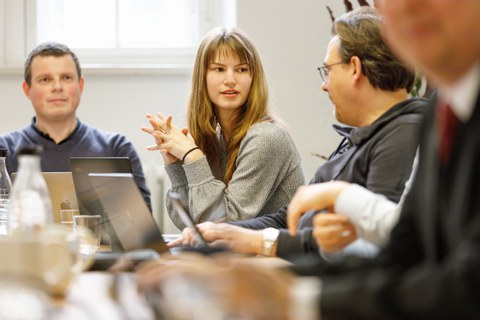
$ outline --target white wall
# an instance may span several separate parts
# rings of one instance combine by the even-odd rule
[[[339,6],[340,1],[304,0],[300,1],[284,0],[239,0],[237,23],[254,41],[261,55],[269,81],[272,103],[279,114],[290,126],[292,134],[302,155],[306,175],[308,180],[312,177],[317,167],[325,161],[311,155],[315,153],[328,156],[340,140],[331,127],[334,120],[331,105],[327,94],[322,91],[322,82],[317,69],[323,62],[327,44],[331,36],[331,22],[324,4],[329,4],[337,12],[344,12],[343,6]]]
[[[329,4],[338,16],[345,11],[340,1],[304,0],[300,1],[286,0],[238,0],[238,26],[246,32],[254,41],[261,55],[268,76],[273,107],[288,124],[303,158],[307,179],[311,178],[316,168],[324,161],[311,155],[313,152],[328,156],[340,140],[330,127],[334,120],[331,111],[331,104],[326,93],[321,90],[321,81],[316,68],[322,64],[326,46],[330,37],[331,23],[325,5]],[[156,153],[146,152],[145,147],[153,142],[151,138],[139,130],[140,126],[145,123],[145,113],[159,111],[173,115],[179,125],[185,124],[185,106],[190,85],[188,74],[179,74],[121,75],[104,74],[85,71],[86,84],[78,114],[81,120],[95,126],[109,130],[123,132],[135,145],[144,165],[146,171],[151,172],[150,166],[161,162],[160,156]],[[33,112],[29,101],[24,97],[21,89],[22,71],[0,72],[0,133],[16,129],[29,123]],[[166,227],[165,232],[175,231],[170,227]]]

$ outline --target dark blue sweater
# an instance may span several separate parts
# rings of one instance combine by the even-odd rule
[[[134,177],[139,188],[148,206],[151,207],[150,200],[150,192],[147,187],[140,160],[132,143],[127,140],[125,136],[120,134],[99,130],[82,123],[77,119],[77,126],[73,133],[67,138],[57,145],[49,136],[42,133],[35,128],[35,117],[32,124],[20,130],[4,134],[0,136],[0,148],[5,148],[9,151],[6,163],[7,169],[10,174],[18,170],[18,163],[15,155],[19,147],[26,145],[38,144],[43,146],[44,150],[42,155],[41,168],[42,172],[66,172],[71,171],[69,157],[129,157]]]

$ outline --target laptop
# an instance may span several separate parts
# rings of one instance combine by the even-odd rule
[[[106,224],[111,226],[113,232],[110,236],[112,240],[112,245],[115,244],[123,251],[129,251],[139,249],[151,249],[161,254],[170,251],[165,242],[161,232],[153,218],[136,184],[132,174],[104,174],[90,173],[88,177],[92,186],[99,198],[107,218]],[[175,248],[171,251],[195,251],[207,254],[226,250],[223,248],[214,248],[209,246],[196,227],[190,215],[181,204],[178,196],[172,193],[171,198],[175,209],[184,221],[185,225],[193,227],[197,243],[196,247],[185,247]]]
[[[72,173],[127,173],[131,173],[132,170],[129,157],[70,157],[70,165]]]
[[[80,213],[84,215],[93,214],[98,214],[103,215],[103,208],[101,204],[98,200],[98,197],[95,193],[88,178],[88,174],[93,173],[132,173],[130,161],[128,157],[70,157],[70,166],[79,207]]]
[[[55,223],[60,223],[60,211],[64,209],[77,209],[79,208],[76,195],[72,174],[71,172],[41,172],[46,182],[49,193],[51,200]],[[18,173],[14,172],[11,176],[13,182],[17,178]]]
[[[159,253],[164,253],[169,251],[169,250],[156,223],[139,190],[131,173],[113,173],[109,174],[101,173],[90,173],[88,176],[90,183],[101,205],[106,218],[105,224],[110,226],[113,232],[109,233],[112,243],[112,247],[118,248],[121,251],[130,251],[138,249],[151,249]]]

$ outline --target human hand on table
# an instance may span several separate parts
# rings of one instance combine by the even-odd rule
[[[209,245],[216,247],[226,247],[237,253],[256,254],[262,254],[263,250],[263,234],[261,230],[252,230],[225,223],[204,222],[196,226]],[[182,245],[194,245],[195,243],[194,231],[190,228],[185,228],[182,232],[182,237],[170,243],[169,246],[172,247]]]

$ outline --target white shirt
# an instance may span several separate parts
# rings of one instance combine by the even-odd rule
[[[448,87],[444,86],[439,86],[438,93],[441,99],[450,104],[452,110],[459,120],[465,123],[469,120],[474,110],[475,104],[478,94],[478,90],[480,83],[480,62],[477,62],[462,78],[453,85]]]
[[[379,246],[383,246],[388,240],[391,231],[398,221],[406,195],[410,189],[416,169],[418,160],[418,151],[413,164],[411,176],[406,183],[404,191],[398,205],[382,195],[374,193],[360,186],[353,184],[341,193],[337,199],[334,208],[337,213],[345,215],[355,224],[358,236]],[[455,115],[463,122],[467,122],[470,118],[474,110],[480,84],[480,63],[478,62],[462,78],[453,85],[449,87],[439,87],[438,91],[440,98],[450,104]]]
[[[374,193],[358,185],[354,184],[350,186],[339,195],[335,203],[334,208],[334,212],[348,216],[349,218],[356,227],[357,235],[362,238],[380,247],[384,245],[388,240],[391,231],[398,221],[402,206],[409,191],[416,171],[418,159],[418,150],[413,163],[411,175],[406,183],[401,199],[398,204],[388,199],[383,195]]]

